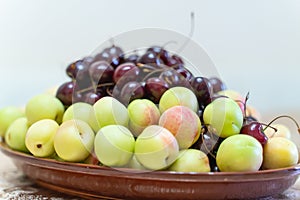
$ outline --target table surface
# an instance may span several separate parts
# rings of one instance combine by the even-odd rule
[[[40,187],[30,180],[20,172],[16,168],[12,162],[8,157],[4,155],[0,152],[0,199],[17,200],[28,199],[35,200],[70,200],[83,199],[76,197],[67,195],[59,193],[55,191],[49,190],[45,188]],[[259,200],[295,200],[300,199],[300,178],[296,183],[296,184],[282,194],[277,195],[272,197],[262,198]]]

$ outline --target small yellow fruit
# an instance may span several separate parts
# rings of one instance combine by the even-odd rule
[[[267,127],[264,132],[268,138],[275,137],[284,137],[288,139],[291,139],[291,132],[288,127],[282,124],[275,124],[271,126],[273,127],[272,129],[271,127]],[[277,129],[276,133],[275,130],[273,128],[275,128]]]
[[[271,137],[265,145],[263,151],[263,163],[262,167],[265,169],[276,169],[280,168],[289,167],[297,164],[299,155],[297,147],[294,142],[286,138],[282,137]]]

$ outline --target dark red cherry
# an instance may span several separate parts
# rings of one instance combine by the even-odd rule
[[[183,68],[179,68],[175,70],[184,77],[187,79],[185,80],[189,80],[193,78],[193,74],[186,68],[182,67]]]
[[[96,55],[95,56],[95,61],[97,60],[101,60],[106,61],[112,66],[115,68],[122,63],[123,63],[124,58],[124,54],[123,50],[120,47],[113,45],[110,47],[106,48],[101,52]]]
[[[94,63],[94,57],[92,56],[87,56],[82,59],[83,64],[87,65],[88,67],[93,61]]]
[[[104,96],[104,95],[98,92],[89,92],[85,94],[82,99],[84,103],[85,102],[88,103],[92,105],[96,102],[101,98]]]
[[[249,123],[244,125],[241,130],[240,133],[242,134],[246,134],[251,136],[257,139],[262,145],[267,143],[268,139],[268,138],[265,134],[263,130],[263,125],[260,123],[256,121],[253,121]]]
[[[184,64],[183,60],[177,55],[176,54],[172,55],[172,56],[168,58],[167,62],[165,64],[170,67],[175,68],[173,69],[183,68]]]
[[[145,93],[143,84],[139,82],[133,81],[126,83],[122,89],[121,90],[119,99],[123,104],[127,106],[129,103],[135,99],[140,99],[144,97]]]
[[[177,71],[172,68],[169,68],[169,69],[162,71],[160,75],[159,74],[159,78],[163,80],[168,84],[170,88],[172,87],[179,86],[190,87],[189,81],[181,74],[177,72]]]
[[[212,102],[213,90],[211,85],[208,79],[204,77],[195,77],[191,79],[190,78],[190,83],[196,96],[198,100],[199,105],[207,106],[208,104]]]
[[[89,68],[89,74],[91,78],[96,85],[102,83],[114,82],[113,81],[114,68],[106,61],[96,61],[91,64]]]
[[[169,89],[169,86],[166,81],[157,77],[152,77],[148,79],[147,79],[145,83],[145,90],[147,98],[151,100],[155,103],[159,103],[159,101],[164,92]]]
[[[155,52],[160,59],[165,63],[167,62],[169,58],[169,54],[167,50],[166,50],[160,46],[153,46],[149,48],[148,47],[147,52]]]
[[[71,80],[76,80],[76,83],[79,88],[85,88],[91,86],[91,82],[88,71],[89,66],[88,59],[83,59],[85,60],[78,60],[68,65],[67,69],[66,67],[66,72],[69,77],[73,79]]]
[[[223,90],[227,90],[225,89],[227,88],[225,84],[220,78],[216,77],[211,77],[209,80],[212,86],[214,94],[215,93],[216,93]]]
[[[68,65],[66,69],[66,74],[71,78],[75,80],[79,71],[86,70],[86,66],[88,66],[83,63],[83,60],[78,60]]]
[[[124,63],[120,65],[115,69],[113,76],[113,81],[118,84],[119,80],[123,79],[122,84],[127,83],[127,82],[137,80],[140,72],[139,68],[133,63]]]
[[[56,93],[56,97],[67,107],[71,105],[72,105],[73,102],[76,102],[80,100],[81,98],[81,93],[78,93],[77,91],[77,87],[75,83],[75,81],[69,81],[60,85]]]
[[[137,54],[132,54],[130,55],[124,59],[124,63],[127,62],[131,62],[135,64],[137,64],[138,58],[139,60],[139,55]]]
[[[140,57],[137,62],[139,63],[146,64],[154,64],[159,65],[164,64],[163,60],[158,56],[158,54],[152,51],[148,51]]]

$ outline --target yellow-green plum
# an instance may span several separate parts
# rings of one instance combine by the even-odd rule
[[[193,92],[193,91],[187,88],[179,86],[168,89],[167,91],[163,93],[159,102],[159,109],[161,113],[162,113],[169,108],[175,106],[180,105],[188,107],[195,112],[199,111],[198,110],[198,103],[196,95]]]
[[[179,155],[176,161],[170,166],[168,170],[172,171],[181,172],[210,172],[211,170],[208,157],[205,153],[199,150],[195,149],[184,149],[179,152]]]
[[[143,131],[137,138],[135,144],[135,154],[136,158],[142,165],[148,169],[153,170],[159,170],[164,169],[170,166],[176,159],[179,153],[179,146],[177,141],[173,134],[167,129],[157,125],[151,125],[146,128]]]
[[[173,106],[165,111],[162,115],[159,120],[159,125],[167,129],[174,135],[177,140],[180,149],[185,149],[189,148],[192,144],[196,142],[200,135],[201,127],[201,122],[199,118],[196,113],[189,108],[184,106]]]
[[[129,118],[127,108],[120,102],[116,99],[112,97],[106,96],[107,97],[103,97],[100,99],[93,105],[96,118],[97,122],[100,127],[101,128],[108,125],[121,125],[127,127],[128,127]]]
[[[87,103],[83,102],[77,102],[68,107],[64,113],[62,121],[64,122],[73,119],[78,119],[87,122],[94,131],[96,133],[100,128],[97,122],[94,111],[93,106]]]
[[[29,124],[32,124],[40,120],[45,119],[51,119],[56,121],[60,124],[62,122],[62,118],[64,113],[64,106],[59,99],[58,99],[54,96],[47,94],[40,94],[31,98],[27,103],[25,107],[25,113]]]
[[[26,134],[25,143],[27,148],[34,156],[39,157],[49,157],[53,155],[55,151],[54,150],[54,143],[53,145],[54,138],[59,126],[57,122],[51,119],[44,119],[38,121],[34,123],[29,127],[27,132]]]
[[[239,135],[234,135],[227,138],[221,143],[217,152],[216,157],[216,162],[219,169],[223,172],[237,172],[258,171],[262,165],[263,159],[263,148],[261,144],[253,137],[245,134],[237,134]]]
[[[203,119],[205,124],[207,124],[212,131],[213,132],[220,137],[225,138],[239,133],[242,127],[243,123],[243,114],[240,108],[237,103],[233,100],[229,98],[223,97],[221,97],[216,99],[206,106],[206,107],[203,114]]]
[[[2,108],[0,111],[0,137],[4,137],[7,129],[9,127],[12,122],[21,117],[24,117],[25,115],[24,111],[21,109],[17,107],[13,106],[9,106]]]
[[[263,160],[263,166],[262,164],[263,169],[275,169],[293,166],[297,164],[298,162],[299,155],[297,147],[295,143],[288,139],[283,137],[272,137],[268,139],[268,142],[264,145]]]
[[[132,158],[126,166],[126,167],[134,169],[143,170],[140,172],[142,172],[149,170],[146,168],[137,160],[135,155],[133,155]]]
[[[62,123],[58,129],[55,135],[54,140],[54,147],[56,152],[59,157],[66,161],[73,162],[79,162],[83,161],[92,153],[95,135],[91,127],[85,122],[81,120],[77,119],[72,119],[74,120],[69,120]]]
[[[264,131],[265,135],[269,138],[274,137],[284,137],[288,139],[291,139],[291,133],[290,129],[286,126],[282,124],[275,124],[271,126],[273,127],[271,128],[272,127],[266,127],[266,129]],[[274,128],[278,131],[274,132],[276,131],[273,128]]]
[[[226,96],[234,100],[235,101],[236,101],[240,108],[243,113],[244,113],[245,109],[245,98],[238,92],[234,90],[229,89],[225,89],[227,90],[224,90],[217,92],[217,95]]]
[[[126,165],[131,159],[134,151],[135,141],[133,134],[129,130],[129,129],[123,126],[119,125],[109,125],[100,129],[96,135],[94,143],[94,150],[97,157],[101,163],[107,166],[114,167],[118,167]]]
[[[160,117],[160,112],[157,106],[151,101],[147,99],[136,99],[131,102],[127,107],[129,116],[129,127],[132,132],[135,136],[138,136],[147,126],[152,125],[157,125]]]
[[[5,141],[8,146],[13,149],[16,150],[24,152],[29,152],[27,148],[26,149],[25,140],[26,134],[29,126],[28,125],[27,119],[26,117],[22,117],[17,119],[13,122],[11,124],[8,128],[5,134]]]

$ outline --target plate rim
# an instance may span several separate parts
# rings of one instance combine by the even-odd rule
[[[145,173],[127,173],[134,170],[128,168],[128,171],[120,170],[104,166],[81,163],[72,163],[46,158],[39,158],[32,155],[14,150],[9,147],[0,140],[0,151],[7,156],[11,158],[16,167],[22,171],[27,177],[43,187],[64,193],[73,195],[89,199],[92,197],[109,197],[109,199],[142,199],[140,198],[148,199],[173,200],[184,199],[188,193],[190,199],[242,199],[257,198],[269,196],[281,193],[291,187],[297,180],[300,173],[300,165],[284,168],[272,170],[263,170],[256,172],[202,172],[198,173],[163,171],[149,171]],[[215,188],[222,190],[228,188],[220,193],[215,193]],[[80,184],[82,180],[87,181],[87,184]],[[154,196],[152,191],[159,191]],[[97,189],[90,190],[91,185]],[[275,184],[272,188],[269,184]],[[253,189],[248,187],[254,185]],[[61,176],[66,178],[61,180]]]
[[[116,167],[116,168],[98,165],[61,161],[56,160],[51,158],[42,158],[36,157],[28,153],[23,152],[11,149],[6,143],[1,141],[0,144],[0,149],[3,153],[10,158],[18,161],[22,160],[25,162],[31,161],[35,161],[34,163],[32,162],[28,164],[33,165],[39,165],[46,162],[51,165],[43,165],[44,168],[49,168],[49,169],[53,168],[58,169],[54,166],[65,166],[61,169],[65,171],[70,171],[75,168],[79,170],[78,172],[90,173],[98,171],[106,171],[119,173],[124,174],[148,174],[160,176],[184,176],[191,177],[195,176],[208,177],[228,177],[227,181],[230,180],[230,177],[249,176],[270,175],[279,173],[288,174],[291,176],[300,174],[300,163],[294,166],[276,169],[261,170],[257,171],[241,172],[178,172],[162,170],[154,171],[140,170],[136,169]]]

